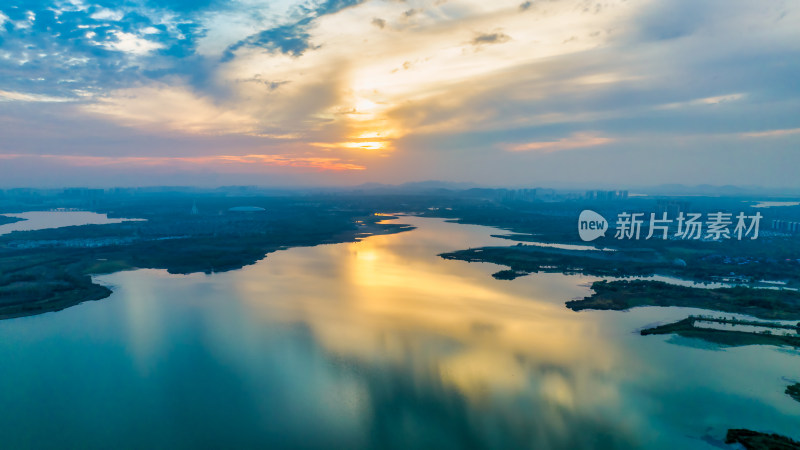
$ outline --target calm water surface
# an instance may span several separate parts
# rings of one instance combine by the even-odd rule
[[[800,205],[800,202],[788,201],[784,202],[776,201],[760,201],[753,205],[754,208],[767,208],[774,207],[791,206],[795,206]]]
[[[106,224],[119,223],[124,221],[139,220],[144,219],[116,219],[108,218],[106,214],[99,214],[94,212],[84,211],[33,211],[21,213],[7,213],[2,215],[24,219],[20,221],[4,225],[0,225],[0,235],[6,234],[16,231],[27,231],[65,227],[92,224]]]
[[[680,308],[641,308],[628,312],[573,312],[564,307],[564,301],[589,294],[591,277],[537,274],[506,282],[490,278],[497,265],[442,260],[436,253],[484,245],[509,245],[509,241],[488,236],[498,229],[449,223],[437,219],[404,217],[399,220],[419,227],[412,232],[367,238],[362,242],[282,250],[243,270],[209,275],[170,275],[163,271],[141,270],[98,277],[116,291],[110,298],[39,316],[0,321],[0,434],[4,448],[507,448],[564,449],[601,448],[717,448],[727,429],[742,427],[800,437],[800,405],[782,392],[791,380],[800,378],[800,353],[773,347],[719,348],[702,342],[667,336],[639,337],[637,329],[700,311]]]

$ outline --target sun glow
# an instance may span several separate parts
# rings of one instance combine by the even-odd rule
[[[316,147],[328,149],[349,149],[375,151],[392,150],[391,142],[386,140],[371,140],[367,141],[353,140],[355,141],[338,142],[334,143],[322,142],[317,142],[310,144]]]
[[[383,150],[387,148],[389,142],[383,141],[366,141],[362,142],[346,142],[341,145],[346,148],[369,150]]]

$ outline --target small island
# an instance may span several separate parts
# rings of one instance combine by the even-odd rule
[[[776,434],[758,432],[746,429],[729,429],[725,441],[728,444],[741,444],[746,450],[796,450],[800,449],[800,443],[790,438]]]
[[[671,267],[671,263],[661,260],[652,250],[627,251],[574,250],[542,246],[518,244],[512,247],[486,247],[461,250],[440,254],[443,259],[473,262],[487,262],[509,267],[493,275],[497,279],[510,280],[533,273],[551,273],[580,274],[600,276],[644,276],[656,273],[668,273]]]
[[[691,307],[733,313],[738,313],[769,320],[800,320],[800,292],[792,290],[761,289],[742,286],[715,289],[681,286],[658,281],[646,280],[623,280],[609,281],[603,280],[592,283],[593,294],[580,300],[567,301],[566,306],[575,311],[591,309],[596,310],[623,310],[643,306],[664,306]]]
[[[796,383],[792,385],[786,387],[785,393],[797,401],[800,402],[800,383]]]
[[[782,334],[770,331],[770,329],[793,328],[785,325],[766,322],[759,322],[691,316],[676,322],[642,330],[639,333],[644,336],[651,335],[676,334],[684,337],[701,339],[705,341],[727,346],[764,345],[789,346],[800,348],[800,334]],[[740,331],[733,329],[726,329],[698,326],[698,323],[713,323],[733,325],[741,325],[762,328],[758,331]]]

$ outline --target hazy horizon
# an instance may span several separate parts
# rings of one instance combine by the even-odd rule
[[[122,190],[140,190],[153,193],[192,192],[203,193],[226,192],[258,193],[263,194],[271,192],[299,193],[308,192],[329,192],[379,194],[401,194],[408,193],[433,194],[440,189],[456,193],[473,189],[482,190],[537,190],[544,200],[550,191],[559,195],[581,195],[590,191],[624,191],[631,196],[700,197],[741,197],[792,198],[800,196],[800,188],[771,188],[760,186],[663,184],[659,185],[625,185],[558,183],[521,185],[501,184],[494,185],[465,182],[452,182],[441,180],[425,180],[392,184],[371,182],[345,185],[275,184],[150,184],[128,185],[90,185],[84,184],[41,186],[5,186],[0,183],[0,191],[29,190],[55,194],[67,194],[69,190],[103,190],[110,193],[117,189]]]

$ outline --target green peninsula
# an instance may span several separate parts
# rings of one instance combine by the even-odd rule
[[[25,219],[3,215],[0,215],[0,225],[4,225],[21,221],[25,220]]]
[[[112,293],[109,288],[94,283],[91,276],[138,268],[164,269],[171,273],[218,272],[238,269],[257,262],[270,253],[288,248],[357,241],[371,235],[401,232],[412,228],[406,225],[386,222],[393,216],[376,215],[374,206],[354,204],[350,199],[280,196],[246,197],[210,196],[196,201],[188,195],[166,194],[155,196],[114,197],[105,205],[99,202],[94,208],[113,217],[134,217],[146,220],[100,225],[87,225],[29,231],[17,231],[0,237],[0,320],[60,310],[83,302],[107,297]],[[240,211],[239,205],[256,205]]]
[[[681,286],[658,281],[644,280],[625,280],[609,281],[603,280],[592,283],[593,294],[581,300],[573,300],[566,303],[567,307],[575,311],[590,309],[599,310],[624,310],[640,306],[665,306],[692,307],[724,312],[739,313],[770,320],[793,320],[800,319],[800,292],[792,290],[759,289],[741,286],[715,289]]]

